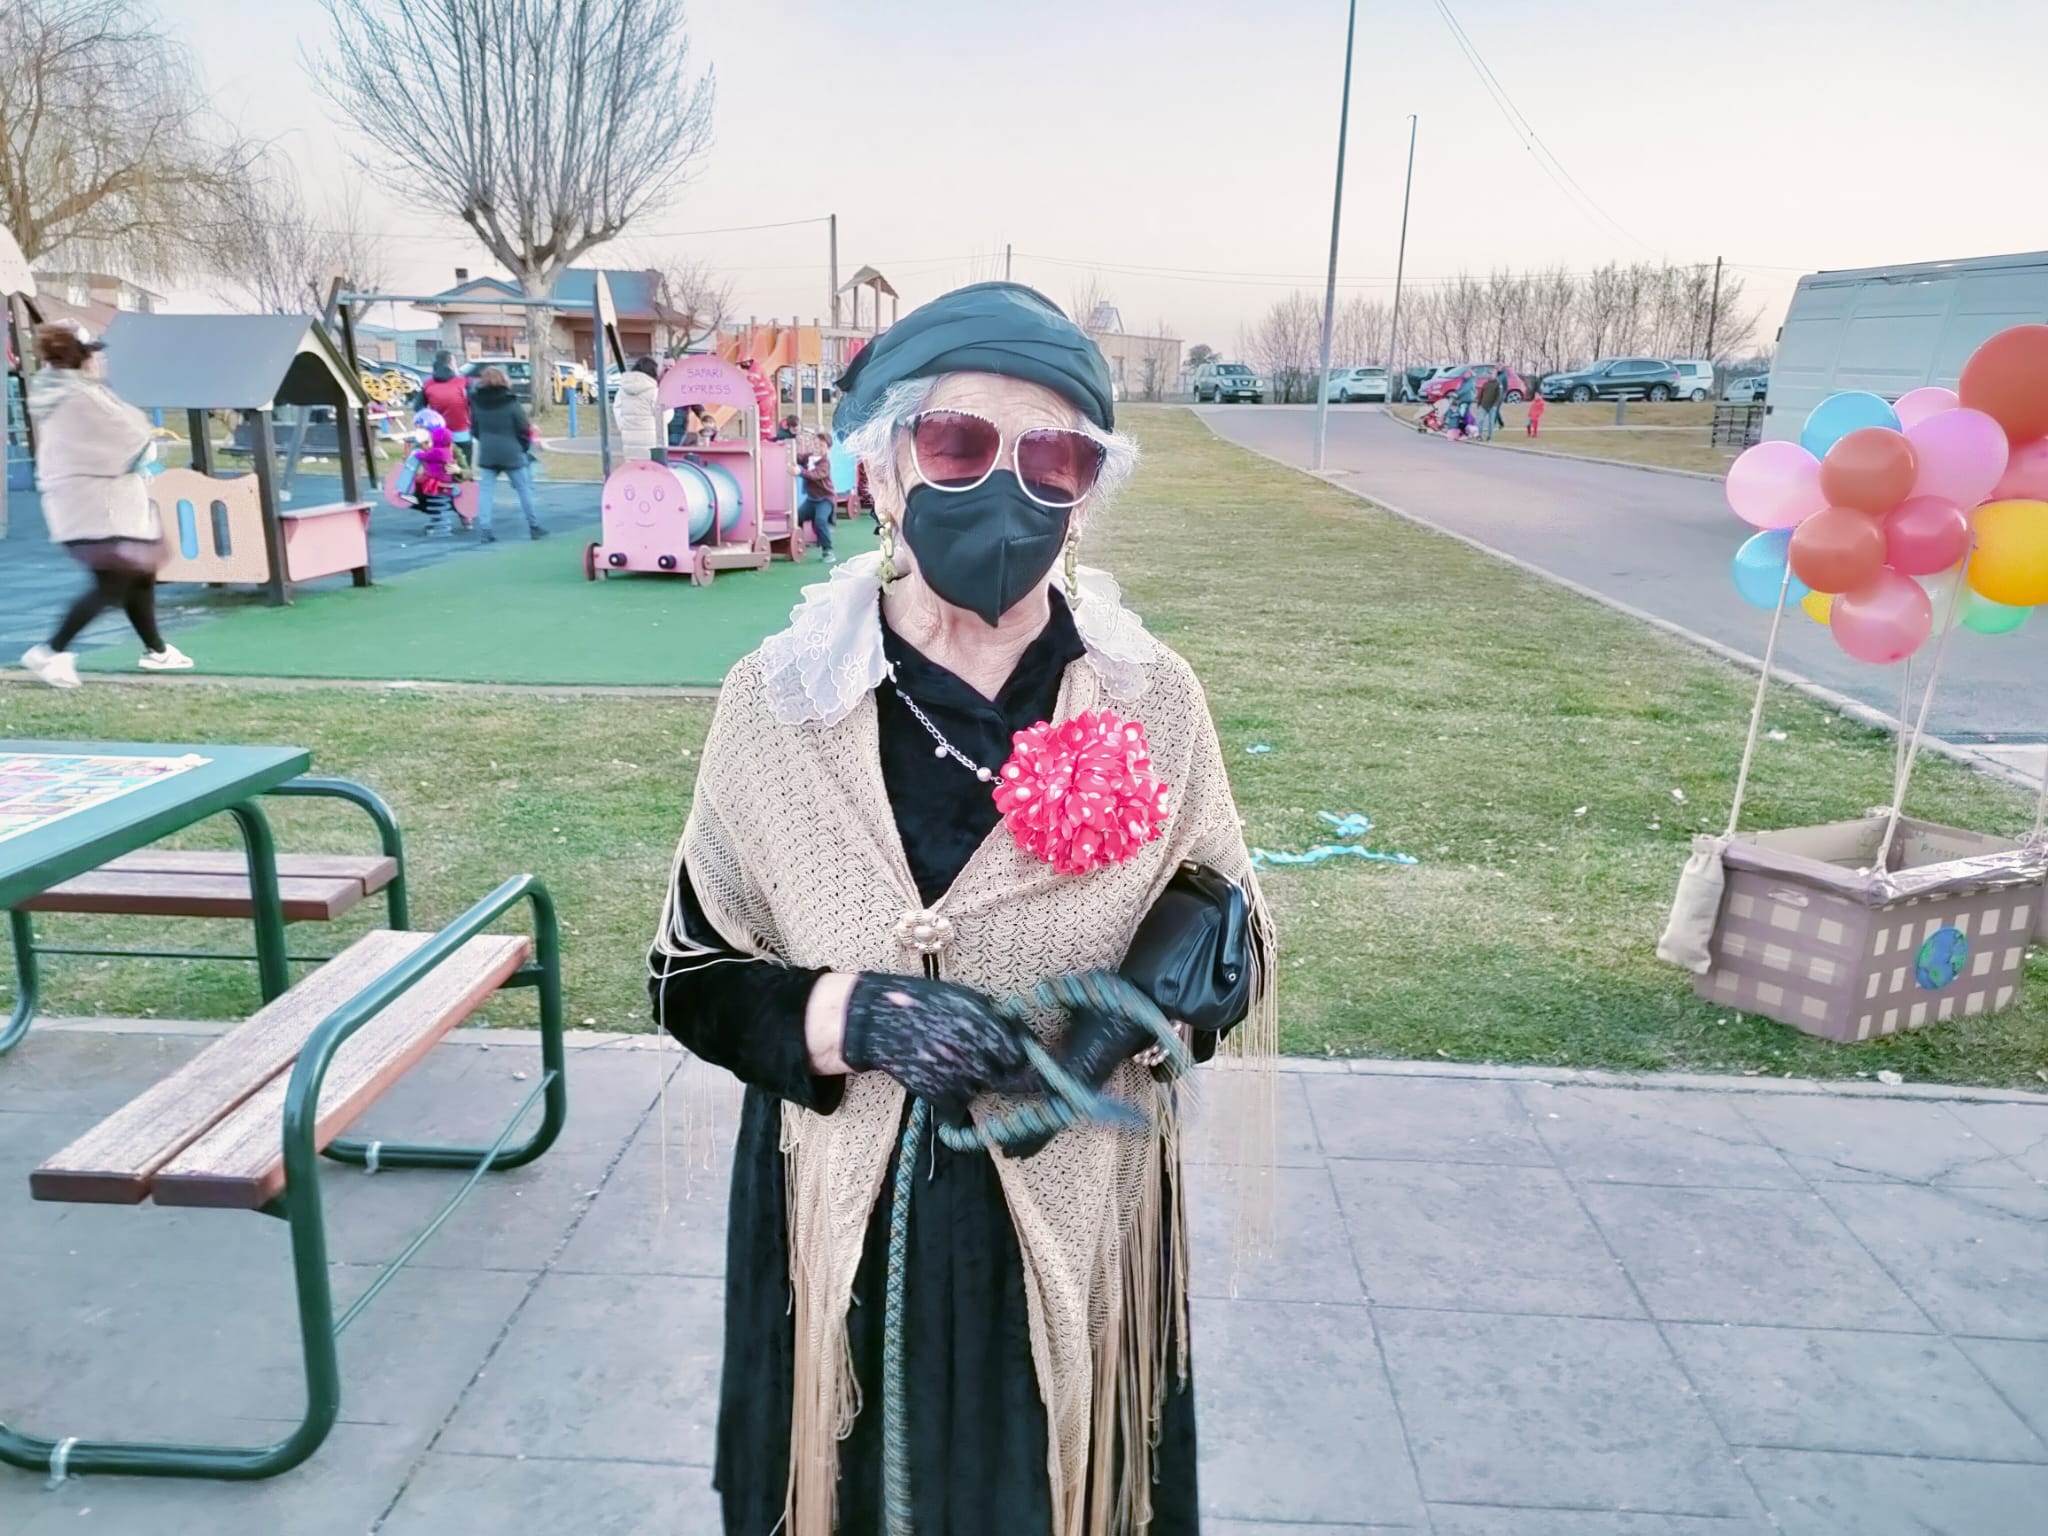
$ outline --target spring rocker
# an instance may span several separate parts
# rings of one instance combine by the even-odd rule
[[[762,440],[758,405],[747,375],[735,365],[710,355],[686,355],[670,364],[659,381],[658,405],[673,409],[692,404],[734,413],[729,436],[698,446],[652,450],[647,459],[624,462],[605,479],[601,498],[602,538],[584,548],[584,572],[589,581],[618,574],[688,575],[697,586],[709,585],[719,570],[764,569],[776,553],[800,561],[810,540],[795,519],[794,472],[789,443]]]
[[[347,572],[358,587],[370,583],[368,536],[369,503],[359,497],[358,464],[350,432],[338,432],[343,501],[319,506],[281,506],[273,412],[280,405],[332,407],[340,425],[351,411],[366,408],[369,398],[317,320],[311,316],[154,314],[122,311],[108,326],[107,382],[121,397],[142,408],[187,410],[191,427],[193,467],[168,469],[149,477],[146,488],[164,527],[166,554],[159,581],[261,585],[270,604],[289,603],[294,583]],[[215,475],[207,412],[219,409],[241,410],[250,418],[251,475]]]

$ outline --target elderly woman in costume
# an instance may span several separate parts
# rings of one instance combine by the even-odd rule
[[[955,291],[909,314],[864,350],[844,378],[837,422],[870,473],[884,547],[846,563],[725,679],[650,965],[656,1017],[690,1049],[746,1084],[731,1187],[724,1358],[715,1473],[728,1536],[1142,1536],[1198,1530],[1175,1073],[1231,1035],[1231,1050],[1271,1053],[1272,947],[1203,693],[1186,663],[1147,633],[1106,575],[1077,566],[1079,531],[1133,465],[1135,445],[1114,432],[1111,383],[1101,353],[1052,303],[1026,287],[996,282]],[[1133,985],[1186,1019],[1173,967],[1233,923],[1238,944],[1203,1029],[1173,1032]]]

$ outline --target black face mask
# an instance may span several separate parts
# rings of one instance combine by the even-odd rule
[[[946,602],[975,613],[993,628],[1001,615],[1045,580],[1059,557],[1072,509],[1044,507],[1026,495],[1013,472],[1001,469],[970,490],[952,493],[921,484],[906,498],[903,531],[923,580]]]

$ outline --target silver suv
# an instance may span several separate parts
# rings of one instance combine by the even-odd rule
[[[1215,402],[1232,403],[1243,401],[1262,403],[1264,392],[1263,381],[1247,365],[1240,363],[1207,363],[1198,368],[1194,377],[1194,398],[1199,403]]]

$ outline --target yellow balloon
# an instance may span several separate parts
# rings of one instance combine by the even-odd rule
[[[2048,603],[2048,501],[2010,500],[1983,505],[1973,514],[1974,548],[1969,567],[1969,584],[1980,596],[2009,607],[2031,607]]]
[[[1835,599],[1833,594],[1810,591],[1801,600],[1800,605],[1807,615],[1817,623],[1826,626],[1830,623],[1832,605]]]

